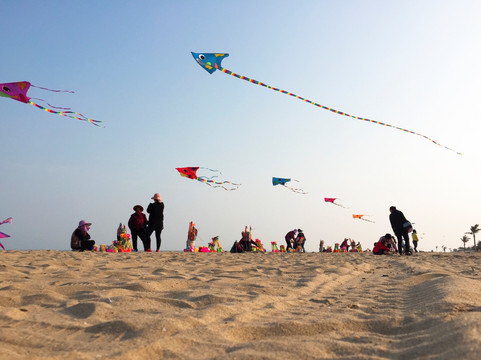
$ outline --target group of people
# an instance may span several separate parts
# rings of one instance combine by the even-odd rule
[[[138,251],[138,237],[142,241],[145,252],[152,252],[151,245],[151,236],[155,231],[156,245],[156,252],[160,252],[161,242],[161,233],[163,229],[164,211],[164,204],[159,193],[156,193],[152,198],[153,202],[148,205],[147,210],[149,218],[143,213],[144,209],[140,204],[133,207],[134,213],[129,217],[128,226],[131,232],[132,245],[133,251]],[[81,220],[78,227],[73,231],[71,238],[71,249],[76,250],[84,251],[87,250],[93,250],[95,244],[88,232],[92,223]]]
[[[293,249],[293,250],[301,252],[305,252],[305,246],[306,238],[303,232],[303,230],[299,229],[295,229],[291,231],[290,231],[285,235],[286,247],[286,251],[289,251],[289,249]]]
[[[397,252],[401,255],[412,255],[410,244],[409,233],[412,232],[413,250],[417,252],[418,237],[415,229],[413,229],[411,222],[407,220],[401,211],[397,210],[395,206],[391,206],[389,219],[394,233],[398,241],[397,247],[395,237],[388,233],[383,236],[374,244],[373,253],[376,255],[392,254]]]

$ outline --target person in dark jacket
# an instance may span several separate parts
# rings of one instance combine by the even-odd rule
[[[148,221],[143,211],[143,207],[140,205],[136,205],[132,208],[135,212],[131,216],[128,222],[128,226],[131,232],[132,236],[132,243],[134,251],[138,251],[137,244],[137,238],[140,238],[144,246],[144,250],[147,252],[151,252],[150,238],[147,235],[147,227]]]
[[[88,233],[92,224],[85,221],[86,220],[80,220],[78,227],[74,231],[71,238],[71,246],[73,250],[78,250],[83,251],[88,250],[90,251],[94,249],[95,241],[91,239],[90,235]]]
[[[400,255],[404,254],[403,253],[403,240],[404,242],[404,253],[407,255],[411,255],[408,232],[411,227],[411,223],[406,219],[404,215],[401,211],[397,210],[395,206],[390,206],[390,215],[389,217],[392,228],[395,235],[398,240],[398,250]]]
[[[298,233],[298,229],[294,229],[286,234],[285,236],[286,246],[287,244],[286,251],[293,248],[293,246]]]
[[[163,229],[164,211],[164,203],[162,202],[160,194],[156,193],[152,198],[154,202],[149,204],[147,210],[149,214],[149,224],[148,228],[147,235],[150,241],[151,234],[155,231],[156,243],[156,252],[160,252],[161,242],[161,233]]]

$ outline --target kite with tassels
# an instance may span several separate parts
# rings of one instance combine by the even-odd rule
[[[12,219],[14,218],[10,217],[0,222],[0,226],[1,225],[5,223],[10,223],[14,220]],[[11,236],[2,232],[0,232],[0,238],[8,238]],[[0,241],[0,247],[4,250],[6,250],[2,243]]]
[[[200,66],[211,74],[217,70],[240,79],[245,80],[251,83],[265,87],[272,90],[280,92],[284,94],[289,95],[303,101],[318,107],[335,113],[362,121],[364,121],[388,127],[419,136],[437,145],[461,155],[462,154],[446,146],[439,143],[427,136],[413,131],[389,124],[378,121],[349,114],[317,103],[282,89],[276,88],[245,76],[237,74],[221,66],[221,63],[224,58],[230,55],[226,53],[197,53],[191,52],[194,58]]]
[[[336,200],[340,200],[337,198],[324,198],[324,201],[330,203],[334,204],[335,205],[340,207],[345,208],[347,209],[348,208],[336,202]]]
[[[218,177],[218,175],[222,174],[220,171],[207,168],[199,167],[186,167],[182,168],[175,168],[180,174],[181,176],[186,177],[190,179],[199,181],[215,188],[220,187],[228,191],[237,190],[241,184],[233,183],[229,181],[215,181],[211,179]],[[202,176],[197,176],[197,171],[198,169],[207,170],[213,174],[217,174],[210,177]]]
[[[47,103],[44,99],[31,98],[26,95],[30,87],[35,87],[39,89],[55,92],[66,92],[73,93],[73,91],[65,90],[53,90],[33,85],[27,81],[21,81],[23,82],[4,83],[0,83],[0,96],[10,98],[26,104],[30,104],[42,110],[55,114],[79,120],[88,122],[94,125],[99,126],[100,121],[89,118],[77,112],[71,111],[70,108],[62,108],[53,106]],[[58,109],[63,111],[56,111],[33,102],[32,99],[44,102],[50,107]]]
[[[373,223],[375,222],[368,219],[365,219],[364,216],[368,216],[369,215],[359,214],[354,214],[351,216],[355,219],[357,219]]]
[[[274,186],[279,185],[281,185],[287,188],[296,193],[303,194],[309,194],[303,190],[298,188],[294,188],[287,185],[285,184],[291,181],[299,182],[298,181],[298,180],[287,178],[281,178],[273,177],[272,179],[272,183]]]

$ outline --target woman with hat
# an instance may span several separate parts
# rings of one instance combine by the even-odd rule
[[[89,251],[93,250],[95,244],[95,240],[90,240],[91,238],[88,232],[92,224],[85,221],[86,220],[80,220],[78,227],[74,231],[71,237],[71,246],[73,250],[78,250],[82,251],[89,250]]]
[[[147,210],[149,214],[149,223],[147,235],[150,243],[150,238],[151,234],[155,231],[156,243],[156,252],[160,252],[161,240],[161,233],[163,229],[163,223],[164,217],[163,213],[164,209],[164,203],[162,202],[160,194],[156,193],[152,198],[154,202],[149,204]]]
[[[138,252],[137,243],[137,237],[140,238],[144,246],[144,250],[147,252],[151,252],[150,239],[147,235],[147,226],[148,222],[146,217],[143,211],[143,207],[140,205],[135,205],[133,208],[134,212],[131,216],[128,222],[128,226],[131,232],[132,236],[133,250]]]

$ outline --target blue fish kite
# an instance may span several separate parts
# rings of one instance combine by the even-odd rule
[[[345,116],[359,120],[376,124],[388,127],[415,135],[419,136],[439,146],[443,147],[460,155],[460,153],[452,149],[433,140],[425,135],[406,129],[386,123],[349,114],[317,103],[282,89],[276,88],[245,76],[237,74],[229,70],[222,67],[221,63],[223,59],[230,55],[226,53],[197,53],[191,52],[194,58],[201,67],[211,74],[218,70],[227,74],[254,84],[262,86],[267,88],[296,98],[302,101],[306,102],[323,109],[330,111],[339,115]]]
[[[287,182],[294,181],[298,182],[298,180],[296,180],[288,178],[281,178],[273,177],[272,179],[272,183],[274,186],[279,185],[281,185],[289,189],[294,192],[301,194],[308,194],[308,193],[298,188],[293,188],[289,186],[286,185]]]

